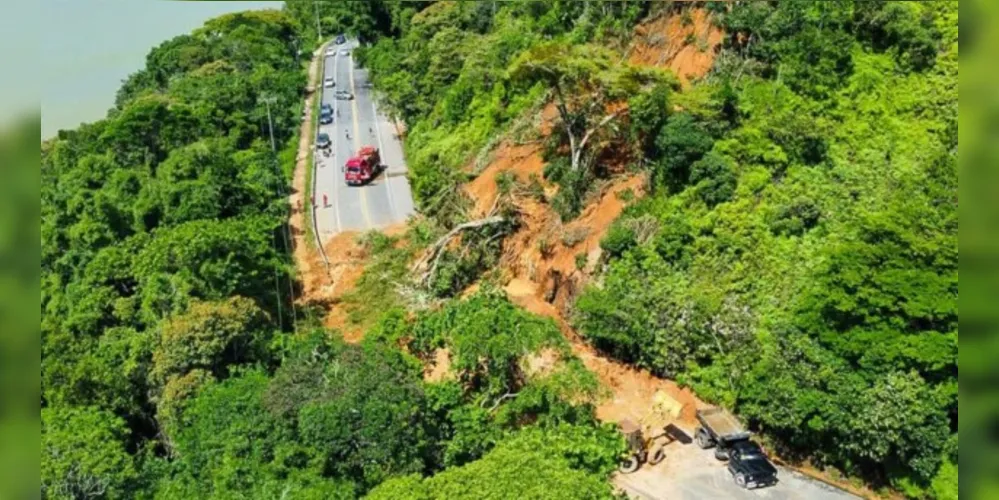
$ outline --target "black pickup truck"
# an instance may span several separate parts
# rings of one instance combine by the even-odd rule
[[[745,489],[770,485],[777,483],[777,468],[772,465],[759,445],[751,440],[751,435],[733,415],[721,408],[709,408],[697,410],[697,418],[700,424],[695,433],[695,440],[702,449],[715,447],[715,458],[728,461],[728,468],[737,484]]]
[[[758,444],[748,439],[741,441],[736,441],[730,445],[728,453],[728,469],[732,474],[736,484],[744,488],[750,488],[768,486],[777,482],[777,469],[768,459]]]

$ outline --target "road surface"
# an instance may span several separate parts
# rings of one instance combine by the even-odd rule
[[[336,85],[331,88],[322,83],[321,103],[334,106],[334,123],[319,126],[319,133],[328,133],[333,143],[331,154],[327,157],[318,149],[315,154],[316,168],[313,185],[316,223],[320,239],[324,241],[335,234],[345,231],[362,231],[381,228],[404,221],[415,212],[401,143],[397,137],[395,127],[377,108],[367,77],[367,70],[356,66],[351,52],[357,45],[357,40],[350,40],[343,45],[329,44],[334,53],[325,55],[323,80],[333,78]],[[360,187],[346,186],[342,169],[346,160],[362,147],[368,145],[378,147],[386,169],[370,183]],[[355,96],[350,100],[339,100],[333,95],[336,90],[347,90]]]
[[[787,500],[860,500],[856,496],[783,467],[778,467],[778,483],[772,486],[750,490],[745,490],[736,485],[725,464],[714,458],[713,450],[703,450],[694,445],[675,442],[666,447],[667,457],[663,462],[654,466],[644,465],[639,471],[627,475],[617,474],[612,482],[632,499],[651,500],[760,499]]]

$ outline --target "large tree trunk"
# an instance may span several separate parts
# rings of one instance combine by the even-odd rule
[[[493,216],[482,219],[467,222],[459,225],[454,228],[432,245],[429,252],[412,266],[411,270],[414,272],[422,272],[419,282],[425,286],[429,282],[435,272],[444,249],[449,242],[462,231],[465,230],[503,222],[505,218],[501,216]]]

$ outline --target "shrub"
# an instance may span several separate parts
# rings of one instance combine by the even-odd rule
[[[562,239],[561,240],[563,245],[570,248],[575,246],[586,239],[590,232],[590,228],[583,226],[579,226],[570,228],[563,231]]]
[[[734,193],[737,181],[730,161],[725,157],[719,154],[710,152],[691,166],[690,182],[696,186],[697,192],[701,199],[710,207],[729,200]]]
[[[616,257],[621,256],[625,252],[636,245],[636,240],[634,232],[624,219],[618,219],[610,228],[600,243],[601,248],[611,256]]]
[[[540,253],[543,258],[548,258],[552,256],[554,249],[554,245],[547,236],[543,236],[538,242],[538,249]]]

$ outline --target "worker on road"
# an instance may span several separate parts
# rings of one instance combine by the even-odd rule
[[[328,199],[326,194],[324,192],[323,197],[323,204],[324,208],[329,206],[328,203]]]

